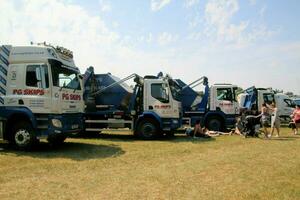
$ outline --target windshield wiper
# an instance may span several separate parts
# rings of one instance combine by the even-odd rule
[[[68,88],[64,85],[62,86],[61,86],[59,91],[62,91],[63,88]]]

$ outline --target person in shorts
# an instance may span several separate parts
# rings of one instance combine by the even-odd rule
[[[261,122],[263,129],[264,134],[266,138],[270,138],[268,137],[270,136],[268,128],[270,124],[270,117],[269,110],[266,104],[267,103],[263,103],[261,109],[261,114],[258,116],[261,116]]]
[[[271,133],[270,138],[273,135],[274,131],[275,128],[277,132],[277,135],[275,135],[275,137],[279,137],[280,131],[280,124],[281,126],[278,109],[275,102],[272,102],[271,106],[269,106],[269,108],[272,112],[271,119]]]
[[[292,127],[293,130],[295,135],[299,134],[298,133],[298,128],[300,125],[300,105],[296,105],[296,107],[293,112],[291,116],[293,122]]]

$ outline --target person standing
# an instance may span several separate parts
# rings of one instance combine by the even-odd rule
[[[300,124],[300,105],[296,105],[296,107],[293,112],[291,116],[294,124],[293,128],[292,126],[295,135],[299,134],[298,133],[298,127]]]
[[[277,132],[277,135],[275,135],[275,137],[279,137],[280,131],[280,124],[279,111],[277,107],[275,102],[272,102],[271,106],[268,108],[272,111],[271,120],[271,133],[270,138],[273,135],[274,131],[275,127]]]
[[[264,104],[263,102],[261,110],[261,114],[258,116],[261,116],[261,121],[263,128],[265,137],[268,138],[269,138],[269,132],[268,128],[270,121],[270,117],[269,110],[265,102]]]

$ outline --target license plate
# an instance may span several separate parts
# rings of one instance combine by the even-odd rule
[[[80,126],[78,124],[74,124],[70,127],[73,129],[76,129]]]

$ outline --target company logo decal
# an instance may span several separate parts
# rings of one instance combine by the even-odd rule
[[[14,89],[13,92],[13,94],[20,95],[39,95],[41,96],[45,94],[44,90],[40,89],[23,89],[25,90],[19,89]]]
[[[81,96],[77,94],[73,94],[63,93],[62,95],[62,99],[65,100],[81,100]]]
[[[154,105],[154,108],[157,109],[171,109],[171,106],[169,105]]]

